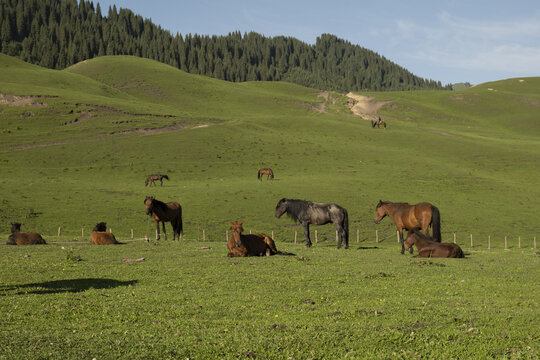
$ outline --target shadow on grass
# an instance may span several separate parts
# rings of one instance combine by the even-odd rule
[[[0,285],[0,296],[14,295],[35,294],[73,293],[77,293],[91,289],[110,289],[122,286],[128,286],[137,284],[137,280],[133,280],[123,281],[111,279],[87,278],[83,278],[81,279],[74,279],[58,280],[34,283],[17,285]],[[12,293],[14,290],[17,292]]]

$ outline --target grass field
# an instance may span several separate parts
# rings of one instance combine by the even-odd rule
[[[63,71],[46,70],[0,54],[0,93],[20,96],[0,99],[0,170],[2,185],[0,236],[7,240],[11,221],[23,222],[23,230],[40,232],[51,245],[34,247],[0,247],[0,305],[2,340],[0,358],[192,358],[340,359],[345,358],[538,358],[540,353],[539,317],[539,257],[532,240],[537,236],[540,190],[540,78],[509,79],[457,91],[392,92],[363,94],[391,103],[378,112],[388,123],[388,129],[371,129],[369,123],[348,112],[345,95],[333,93],[327,102],[315,90],[284,83],[232,83],[191,75],[153,61],[129,57],[104,57],[84,62]],[[372,221],[378,200],[432,202],[441,210],[443,241],[452,241],[454,234],[468,256],[465,260],[417,259],[400,255],[393,224],[387,219],[377,226]],[[336,251],[333,226],[316,227],[320,241],[310,250],[292,242],[295,231],[303,232],[287,218],[273,218],[274,205],[283,197],[338,203],[348,209],[352,249]],[[131,228],[139,239],[156,231],[145,215],[143,200],[147,194],[164,201],[178,200],[184,208],[184,242],[130,240]],[[246,231],[274,233],[278,249],[296,255],[240,259],[227,259],[225,233],[233,220],[243,221]],[[126,245],[111,247],[88,246],[90,229],[103,220]],[[166,172],[172,179],[162,187],[144,188],[147,173]],[[272,167],[276,181],[258,181],[255,174],[260,167]],[[121,263],[122,258],[143,258],[145,262]],[[509,251],[503,250],[506,235]],[[381,241],[375,244],[375,229]]]

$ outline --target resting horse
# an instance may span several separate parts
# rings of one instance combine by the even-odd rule
[[[99,245],[103,245],[120,244],[116,239],[113,234],[106,231],[106,222],[99,222],[94,228],[91,234],[91,239],[93,244]]]
[[[163,184],[163,179],[165,179],[169,180],[169,178],[167,175],[157,174],[151,174],[153,175],[148,175],[148,176],[145,182],[145,186],[147,186],[150,184],[151,187],[152,185],[156,186],[155,181],[160,181],[160,186],[164,185]]]
[[[334,203],[314,203],[310,201],[283,198],[278,203],[275,210],[275,217],[279,218],[285,213],[295,221],[299,221],[302,225],[304,229],[304,234],[306,239],[305,246],[309,248],[312,244],[310,239],[309,228],[309,224],[322,225],[332,222],[335,226],[338,233],[338,243],[337,248],[339,249],[343,243],[345,249],[348,249],[349,239],[348,214],[346,209]]]
[[[258,179],[261,180],[263,175],[267,175],[267,181],[268,179],[273,180],[274,178],[274,174],[272,170],[273,169],[267,168],[263,168],[258,171]]]
[[[20,232],[21,227],[21,223],[12,223],[12,227],[11,230],[12,234],[8,238],[7,245],[27,245],[42,244],[46,244],[46,242],[41,235],[35,232],[31,232],[25,233]]]
[[[377,225],[385,216],[389,215],[393,220],[399,233],[400,241],[402,247],[401,254],[404,254],[404,248],[403,229],[408,230],[416,228],[420,228],[427,235],[430,224],[432,228],[432,235],[435,241],[441,242],[440,214],[438,208],[431,204],[426,202],[420,203],[415,205],[411,205],[407,203],[394,203],[387,201],[379,201],[376,210],[374,221]]]
[[[165,222],[171,222],[173,230],[173,239],[174,241],[177,237],[179,241],[183,230],[182,219],[182,206],[177,202],[171,202],[165,203],[158,200],[153,197],[149,197],[147,196],[144,202],[146,206],[146,214],[152,216],[156,225],[157,233],[156,240],[160,240],[159,227],[159,222],[162,222],[163,232],[167,240],[167,236],[165,228]]]
[[[228,257],[236,257],[259,256],[265,255],[268,256],[278,254],[274,241],[270,237],[265,234],[253,234],[245,235],[241,234],[243,230],[242,223],[237,221],[231,223],[231,236],[227,244],[229,251]]]
[[[407,234],[407,239],[405,243],[405,249],[412,249],[413,245],[417,247],[419,253],[414,257],[430,257],[453,258],[464,258],[464,254],[461,248],[457,244],[451,243],[440,243],[435,241],[431,238],[423,234],[417,229],[410,229]]]

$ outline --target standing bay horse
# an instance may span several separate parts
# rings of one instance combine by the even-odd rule
[[[274,178],[274,174],[271,168],[263,168],[258,171],[258,179],[261,180],[263,175],[267,175],[267,181],[268,179],[273,180]]]
[[[12,234],[8,238],[7,245],[27,245],[42,244],[46,244],[46,242],[41,235],[35,232],[30,232],[26,233],[20,232],[21,227],[21,223],[12,223],[12,227],[11,230]]]
[[[429,257],[452,258],[464,258],[464,254],[461,248],[457,244],[451,243],[440,243],[435,241],[431,238],[423,234],[417,229],[412,229],[408,231],[406,243],[405,244],[405,249],[412,249],[413,245],[417,247],[419,253],[414,257]]]
[[[174,241],[177,237],[179,241],[183,230],[182,219],[182,206],[177,202],[171,202],[165,203],[158,200],[153,197],[149,197],[147,196],[144,202],[146,206],[146,214],[153,217],[156,227],[157,233],[156,240],[160,240],[159,226],[159,222],[162,222],[163,232],[167,241],[167,236],[165,228],[165,222],[171,222],[173,230],[173,239]]]
[[[150,176],[149,174],[145,182],[145,186],[147,186],[150,184],[151,187],[152,185],[156,186],[155,181],[160,181],[160,186],[164,185],[163,184],[163,179],[169,180],[169,179],[168,175],[156,174],[151,174]]]
[[[243,229],[241,222],[236,221],[231,223],[231,236],[227,244],[229,251],[228,257],[262,256],[264,255],[268,256],[278,254],[274,241],[270,237],[265,234],[256,234],[242,235]]]
[[[415,205],[411,205],[407,203],[394,203],[387,201],[379,201],[376,210],[374,221],[377,225],[386,215],[391,216],[399,233],[400,241],[402,247],[401,254],[403,254],[405,249],[404,247],[403,230],[410,230],[416,228],[420,228],[427,236],[429,227],[431,224],[432,231],[432,235],[435,241],[441,242],[440,212],[437,207],[427,202],[423,202]]]
[[[334,203],[314,203],[310,201],[283,198],[278,203],[275,210],[275,217],[279,218],[285,213],[295,221],[299,221],[302,225],[304,229],[304,234],[306,239],[305,246],[309,248],[312,244],[310,239],[309,228],[309,224],[322,225],[332,222],[335,226],[338,233],[338,243],[337,248],[339,249],[343,243],[345,249],[348,249],[349,239],[348,214],[346,209]]]

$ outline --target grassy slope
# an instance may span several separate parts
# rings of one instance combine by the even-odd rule
[[[347,114],[341,97],[326,115],[309,109],[322,101],[314,90],[284,83],[229,83],[188,74],[152,61],[127,57],[105,57],[79,64],[64,71],[44,70],[0,54],[0,93],[59,96],[37,100],[50,106],[38,108],[0,106],[0,171],[2,178],[1,234],[7,238],[8,222],[22,220],[25,229],[42,232],[52,242],[58,226],[64,228],[62,241],[70,241],[85,261],[75,265],[61,260],[62,252],[58,247],[3,249],[1,279],[6,285],[85,277],[110,278],[124,281],[138,279],[136,286],[83,292],[89,298],[73,313],[71,293],[63,289],[46,295],[28,294],[28,306],[10,314],[10,329],[20,335],[9,348],[20,356],[67,350],[72,358],[83,349],[89,330],[83,325],[68,327],[78,345],[44,346],[37,350],[27,349],[19,326],[24,313],[32,313],[26,324],[49,329],[53,320],[49,306],[70,309],[64,320],[76,324],[82,317],[94,322],[97,329],[111,340],[99,351],[96,339],[91,346],[102,356],[115,351],[114,341],[125,343],[143,356],[156,356],[168,346],[183,356],[210,356],[213,351],[233,357],[246,350],[265,355],[282,353],[284,345],[294,358],[341,357],[346,349],[359,358],[366,352],[384,357],[394,352],[403,357],[416,351],[423,356],[446,353],[445,357],[500,355],[515,346],[519,354],[533,356],[528,346],[539,338],[530,336],[530,313],[537,309],[538,293],[533,284],[538,274],[538,256],[524,251],[528,266],[517,254],[475,252],[463,268],[444,261],[448,267],[426,266],[418,275],[437,287],[421,286],[416,294],[417,278],[404,269],[417,269],[419,264],[405,257],[396,258],[395,232],[389,219],[376,227],[371,220],[377,200],[430,201],[441,209],[443,237],[449,241],[455,231],[462,246],[473,232],[476,246],[485,249],[490,234],[493,248],[500,249],[507,234],[514,249],[518,235],[528,249],[537,231],[540,149],[538,113],[540,78],[495,82],[456,92],[375,93],[376,99],[394,101],[381,112],[390,125],[387,130],[372,130],[367,122]],[[144,214],[142,201],[149,193],[163,200],[179,200],[183,206],[186,238],[197,239],[205,228],[207,239],[223,240],[230,220],[242,220],[247,230],[275,232],[278,247],[297,253],[299,257],[233,262],[225,259],[225,242],[208,243],[214,248],[196,261],[198,243],[162,245],[148,249],[139,243],[109,250],[82,245],[80,228],[88,230],[99,221],[106,221],[119,238],[127,238],[132,227],[138,237],[153,231]],[[274,205],[282,196],[337,202],[349,210],[352,242],[358,229],[363,246],[371,247],[375,228],[385,241],[376,249],[339,253],[330,248],[334,230],[329,226],[319,227],[319,237],[326,241],[310,251],[289,243],[295,230],[288,219],[273,219]],[[137,312],[149,311],[171,331],[159,336],[148,318],[131,330],[116,303]],[[234,292],[225,284],[238,281],[236,272],[224,272],[224,266],[266,284],[274,281],[270,274],[281,274],[289,280],[270,292],[266,286],[249,284]],[[120,257],[153,257],[143,265],[154,277],[111,263]],[[161,188],[144,188],[145,174],[165,171],[172,179]],[[45,344],[66,337],[66,328],[55,327],[50,335],[33,329],[29,339],[41,339]],[[133,331],[136,340],[155,336],[156,348],[144,348],[116,330]],[[112,295],[110,315],[94,314],[92,308],[101,303],[102,293]],[[271,166],[277,174],[275,182],[256,181],[257,168]],[[304,307],[303,298],[326,297],[332,293],[332,306]],[[217,304],[208,293],[243,303],[263,298],[258,305]],[[415,307],[433,309],[441,302],[444,309],[425,327],[433,312],[417,317]],[[509,309],[512,319],[492,311],[482,313],[486,306]],[[20,290],[6,287],[4,310]],[[462,328],[477,318],[485,322],[478,332]],[[477,279],[472,286],[457,291],[465,275]],[[182,130],[153,133],[140,130],[180,126]],[[68,127],[63,124],[89,112],[92,117]],[[412,304],[403,320],[397,304]],[[495,277],[507,273],[511,282],[502,286]],[[271,337],[271,350],[263,350],[263,335]],[[275,324],[283,324],[282,334],[267,331]],[[248,338],[259,344],[251,348],[237,338]],[[224,327],[228,332],[212,331],[204,342],[205,330]],[[287,317],[283,322],[267,318],[268,313]],[[160,313],[172,305],[174,315],[166,318]],[[518,294],[518,282],[526,287],[523,301]],[[26,278],[25,268],[40,273],[31,279]],[[37,310],[43,298],[48,304],[44,314]],[[120,113],[88,105],[106,106],[126,112]],[[185,319],[185,330],[178,328],[178,317]],[[140,303],[132,301],[130,291],[142,298]],[[226,313],[238,312],[236,324]],[[343,276],[352,276],[345,285],[338,283]],[[377,342],[376,330],[388,338]],[[382,344],[393,344],[387,352],[380,350]],[[297,287],[314,294],[298,295]],[[454,295],[451,301],[444,300],[446,291]],[[421,334],[414,340],[409,328]],[[200,266],[210,271],[197,275]],[[370,316],[378,310],[386,316]],[[514,330],[505,330],[509,320]],[[490,301],[486,293],[498,295]],[[30,110],[34,116],[20,116]],[[277,305],[283,312],[273,314]]]

